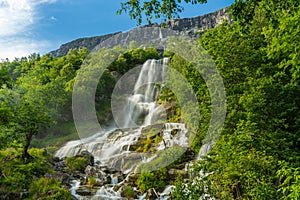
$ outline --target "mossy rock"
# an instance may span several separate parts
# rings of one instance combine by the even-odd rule
[[[164,128],[164,124],[155,124],[147,126],[142,129],[141,136],[147,136],[151,138],[152,140],[156,135],[161,133],[163,128]]]
[[[163,132],[162,130],[164,126],[164,124],[155,124],[143,128],[140,136],[137,142],[136,143],[131,145],[130,147],[130,151],[140,152],[147,153],[154,152],[159,142],[160,143],[162,140]]]
[[[89,152],[85,150],[86,151],[82,151],[79,155],[79,157],[83,157],[84,158],[88,161],[89,165],[93,166],[94,164],[94,156]]]

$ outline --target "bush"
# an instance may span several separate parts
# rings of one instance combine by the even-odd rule
[[[68,166],[70,170],[75,171],[85,172],[84,171],[86,167],[87,167],[89,163],[88,159],[87,159],[83,157],[69,157],[64,161],[66,161],[66,165]]]
[[[97,181],[96,178],[93,177],[89,177],[88,180],[88,184],[90,188],[91,188],[95,187],[93,186],[96,185]]]
[[[60,181],[54,180],[56,179],[47,178],[43,177],[31,183],[29,190],[30,199],[47,200],[51,200],[55,199],[60,200],[67,200],[71,199],[71,194],[68,189],[62,188],[61,185]]]
[[[156,189],[154,190],[159,190],[163,189],[166,185],[167,174],[167,170],[165,169],[160,169],[160,170],[153,172],[147,172],[140,174],[137,180],[137,185],[140,191],[143,192],[144,192],[152,188]]]
[[[125,197],[129,199],[134,198],[136,197],[135,193],[132,187],[130,186],[125,186],[122,191],[121,194],[122,197]]]
[[[0,178],[0,184],[1,190],[4,190],[6,192],[20,191],[24,189],[27,189],[31,182],[35,177],[42,177],[45,173],[49,173],[52,169],[51,160],[51,156],[45,150],[37,149],[30,149],[29,152],[33,158],[26,162],[25,163],[22,159],[21,151],[17,150],[13,148],[9,148],[0,152],[0,171],[2,175]]]

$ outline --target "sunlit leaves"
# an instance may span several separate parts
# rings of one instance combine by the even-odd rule
[[[179,18],[179,14],[184,11],[184,7],[182,6],[182,2],[193,4],[202,4],[207,2],[207,0],[153,0],[130,0],[121,3],[121,8],[117,12],[117,14],[122,14],[122,12],[125,12],[129,14],[130,18],[136,20],[138,26],[142,24],[144,17],[148,23],[151,23],[154,19],[158,19],[161,18],[164,20],[170,20],[175,18]]]

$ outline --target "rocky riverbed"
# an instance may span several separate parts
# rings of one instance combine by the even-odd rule
[[[177,162],[172,168],[167,167],[167,176],[168,180],[165,186],[156,191],[153,187],[146,191],[140,191],[137,184],[137,180],[140,174],[135,172],[125,173],[105,166],[101,166],[100,163],[94,162],[94,158],[92,154],[86,151],[83,151],[75,157],[86,159],[88,164],[83,170],[77,170],[73,171],[71,170],[66,158],[54,158],[54,165],[55,175],[47,175],[61,180],[63,184],[69,188],[72,194],[73,199],[85,200],[86,199],[169,199],[169,195],[173,188],[172,184],[178,175],[182,176],[184,178],[188,178],[187,167],[188,163],[195,158],[195,153],[191,150],[188,149],[182,157],[181,162]]]

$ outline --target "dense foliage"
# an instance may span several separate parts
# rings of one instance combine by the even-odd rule
[[[30,162],[24,162],[20,148],[8,148],[4,150],[0,150],[0,159],[1,163],[0,170],[1,174],[0,179],[0,192],[1,198],[8,199],[14,199],[28,189],[29,194],[24,193],[23,198],[32,199],[64,199],[66,200],[71,198],[71,194],[67,188],[62,187],[60,181],[50,178],[43,176],[46,174],[52,173],[53,169],[52,162],[52,155],[43,150],[33,148],[29,150],[30,155],[32,155]]]
[[[28,200],[30,199],[49,200],[57,199],[58,200],[68,200],[72,198],[70,193],[67,189],[62,187],[61,182],[52,178],[48,178],[44,177],[38,180],[31,183],[29,190],[29,196]]]
[[[143,0],[144,1],[136,0],[128,0],[130,1],[121,2],[121,9],[117,11],[117,14],[122,14],[122,12],[125,12],[129,14],[130,18],[136,20],[138,25],[142,24],[143,17],[146,17],[147,23],[151,23],[153,19],[157,19],[161,18],[164,20],[170,20],[174,18],[179,18],[179,13],[183,12],[184,11],[184,7],[182,5],[182,1],[180,0],[160,0],[162,1],[156,0],[147,1]],[[185,3],[194,4],[202,4],[207,2],[207,0],[184,0]]]
[[[300,164],[299,125],[300,108],[299,89],[299,22],[300,14],[298,1],[237,1],[231,8],[236,21],[232,24],[224,24],[217,28],[211,30],[204,34],[200,41],[203,47],[209,52],[216,64],[223,78],[226,90],[227,102],[227,115],[222,135],[208,156],[195,164],[194,177],[186,184],[178,184],[174,195],[175,199],[188,199],[209,198],[208,194],[218,199],[299,199],[299,168]]]
[[[300,43],[299,26],[300,16],[299,1],[295,0],[280,1],[274,0],[238,0],[232,5],[231,10],[234,20],[232,24],[224,23],[217,28],[207,31],[199,41],[215,62],[224,82],[227,100],[227,113],[223,131],[221,137],[214,145],[209,155],[196,162],[188,180],[179,176],[175,182],[176,188],[172,195],[172,199],[197,199],[201,198],[232,199],[299,199],[300,189],[300,95],[300,69],[299,49]],[[65,56],[59,58],[34,54],[28,57],[0,63],[0,162],[0,193],[22,192],[24,189],[29,191],[29,199],[69,199],[70,194],[57,180],[44,176],[52,172],[51,157],[47,151],[30,148],[33,144],[42,147],[58,146],[67,140],[74,139],[74,125],[72,121],[72,93],[76,75],[82,70],[82,66],[89,52],[84,48],[80,50],[72,50]],[[121,47],[115,47],[115,55],[106,50],[100,51],[84,70],[88,76],[98,69],[95,64],[100,56],[117,58],[104,71],[96,91],[95,106],[99,122],[108,125],[112,117],[110,102],[111,94],[117,79],[129,70],[151,58],[160,58],[159,53],[154,49],[145,49],[139,48],[122,53]],[[193,151],[198,152],[208,128],[211,115],[210,94],[204,81],[192,64],[175,54],[167,54],[171,59],[169,66],[175,69],[188,80],[199,102],[200,124],[190,145]],[[143,173],[143,169],[156,169],[159,164],[163,165],[169,158],[183,152],[180,148],[170,148],[148,164],[139,166],[142,173],[137,179],[138,189],[143,192],[153,188],[161,191],[168,182],[168,167],[158,171]],[[151,16],[171,18],[182,10],[177,1],[152,1],[139,5],[140,1],[129,1],[122,4],[122,10],[127,12],[140,23],[142,11],[152,20]],[[168,120],[174,122],[187,118],[187,128],[193,128],[190,123],[196,115],[183,116],[177,102],[186,93],[175,94],[166,88],[162,89],[159,103],[170,106]],[[88,162],[80,156],[66,159],[68,169],[83,171]],[[148,137],[138,151],[151,152],[151,141]],[[127,188],[124,192],[133,197],[133,188]],[[77,82],[83,83],[90,77],[82,76]],[[89,177],[91,188],[95,183],[94,177]],[[206,1],[188,1],[186,3],[202,3]],[[161,142],[161,137],[157,137],[155,143]],[[87,92],[87,88],[81,87],[82,91]]]
[[[45,150],[40,150],[30,149],[31,146],[46,147],[49,152],[52,152],[68,140],[77,139],[72,117],[72,96],[74,81],[76,76],[83,64],[89,52],[84,48],[79,50],[71,49],[67,55],[62,57],[51,57],[48,55],[41,56],[34,54],[26,58],[16,59],[13,61],[6,60],[0,64],[0,157],[2,165],[0,171],[0,193],[20,192],[24,190],[29,190],[30,198],[41,199],[67,199],[70,197],[68,191],[61,187],[59,181],[49,178],[41,178],[47,173],[52,173],[52,159]],[[111,120],[112,115],[110,109],[111,94],[117,78],[124,73],[138,64],[143,64],[147,59],[154,58],[159,58],[159,54],[156,50],[151,48],[147,49],[136,48],[138,49],[130,50],[123,54],[116,54],[116,59],[106,70],[101,80],[97,85],[95,105],[99,122],[107,125]],[[90,158],[82,157],[73,157],[66,159],[66,164],[70,170],[84,171],[85,167],[90,164]],[[90,70],[97,69],[97,61],[94,66],[89,66]],[[48,187],[42,188],[40,184],[48,184]],[[83,81],[87,77],[83,76],[79,81]]]
[[[151,172],[147,172],[143,173],[138,177],[137,181],[137,185],[140,191],[144,192],[152,188],[153,188],[156,190],[161,190],[165,187],[167,179],[167,171],[164,169],[162,169],[157,171]]]

